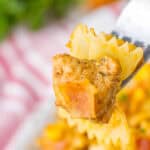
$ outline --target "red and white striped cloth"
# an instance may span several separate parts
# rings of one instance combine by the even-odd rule
[[[49,99],[49,92],[51,89],[51,62],[50,58],[56,53],[62,52],[66,51],[65,44],[73,27],[76,23],[75,18],[74,21],[63,22],[56,24],[48,26],[35,33],[31,32],[24,28],[20,28],[14,31],[12,35],[0,45],[0,150],[5,149],[10,140],[14,135],[20,125],[24,122],[26,118],[34,109],[39,102]],[[114,16],[118,15],[118,5],[114,5],[109,7],[108,12],[110,16]]]

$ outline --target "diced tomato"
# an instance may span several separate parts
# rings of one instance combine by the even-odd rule
[[[137,150],[150,150],[150,139],[145,138],[141,138],[137,140]]]
[[[54,150],[67,150],[69,146],[67,141],[62,141],[58,142],[56,145],[55,143]]]
[[[68,96],[70,101],[71,109],[77,111],[75,112],[79,112],[76,114],[80,114],[83,117],[89,117],[91,113],[92,109],[91,111],[91,103],[90,103],[93,99],[93,98],[92,96],[91,98],[91,92],[93,91],[89,91],[86,85],[85,85],[81,83],[82,84],[68,84],[66,87],[66,93]],[[93,96],[94,94],[92,95]]]
[[[97,93],[97,89],[87,80],[82,80],[84,81],[74,82],[69,82],[61,84],[59,88],[64,98],[65,104],[66,102],[65,106],[69,111],[73,117],[91,118],[94,118],[94,120],[96,116],[95,109],[95,94]],[[62,106],[64,105],[63,102],[60,101],[60,106]]]

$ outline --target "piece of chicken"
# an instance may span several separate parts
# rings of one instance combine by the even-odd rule
[[[107,121],[110,116],[115,100],[116,93],[118,92],[120,83],[121,68],[119,63],[111,58],[106,56],[98,60],[84,60],[78,59],[66,54],[60,54],[53,57],[53,85],[56,97],[56,105],[64,108],[70,113],[72,117],[77,118],[95,119],[96,120]]]

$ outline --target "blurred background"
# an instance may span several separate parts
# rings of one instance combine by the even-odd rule
[[[62,52],[67,52],[65,45],[73,28],[79,23],[85,23],[95,28],[97,32],[101,31],[110,32],[113,28],[118,17],[121,11],[128,1],[124,0],[0,0],[0,150],[6,149],[13,150],[9,145],[17,132],[34,111],[35,113],[37,106],[41,105],[44,101],[51,100],[52,83],[51,76],[51,58],[54,54]],[[124,101],[127,97],[124,93],[119,97]]]

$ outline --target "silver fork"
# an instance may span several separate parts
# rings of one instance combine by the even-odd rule
[[[143,48],[144,50],[144,63],[141,63],[141,64],[134,72],[134,73],[125,80],[124,81],[121,86],[122,87],[124,87],[128,82],[137,72],[145,62],[148,62],[150,58],[150,0],[131,0],[124,9],[120,16],[114,29],[112,32],[112,34],[116,36],[125,40],[126,41],[134,43],[135,45]]]

